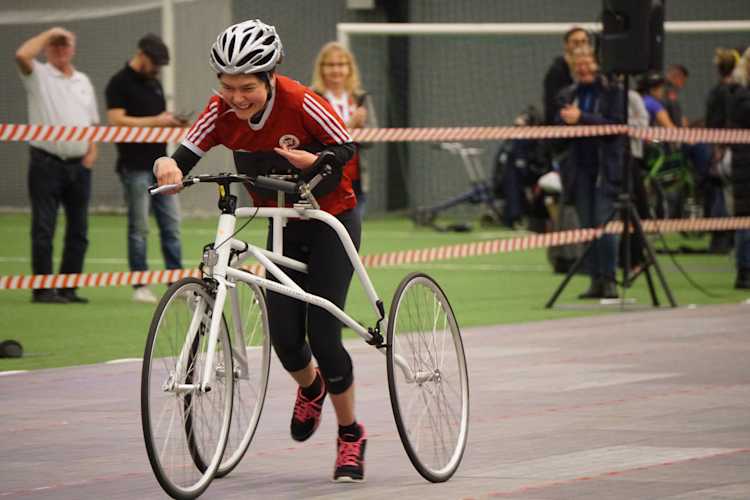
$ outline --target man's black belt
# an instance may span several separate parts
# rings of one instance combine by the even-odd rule
[[[69,164],[80,163],[84,157],[82,156],[65,159],[57,155],[48,152],[40,148],[35,147],[31,146],[32,151],[55,160],[56,161],[62,163]]]

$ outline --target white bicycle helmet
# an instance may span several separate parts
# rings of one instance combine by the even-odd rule
[[[245,21],[231,26],[220,33],[210,50],[209,63],[216,72],[230,75],[239,74],[264,73],[274,69],[283,57],[283,47],[274,27],[266,24],[257,19]]]

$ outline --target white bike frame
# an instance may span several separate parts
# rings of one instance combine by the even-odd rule
[[[304,291],[278,265],[302,272],[307,272],[307,265],[302,262],[283,256],[283,228],[287,219],[310,219],[319,220],[335,230],[365,291],[377,318],[382,317],[380,323],[381,331],[387,331],[387,319],[378,305],[380,300],[360,259],[356,249],[345,227],[336,217],[324,211],[312,208],[305,204],[298,204],[293,208],[271,207],[243,207],[235,209],[235,214],[224,213],[220,215],[213,247],[216,253],[214,265],[208,265],[207,276],[216,281],[216,294],[212,310],[220,314],[212,314],[205,362],[208,367],[212,366],[224,307],[228,290],[234,289],[236,281],[256,284],[263,289],[273,291],[322,308],[330,313],[368,342],[374,337],[368,330],[327,299]],[[232,237],[238,217],[267,218],[273,220],[273,251],[268,251]],[[238,268],[241,263],[250,256],[255,257],[278,282],[261,277]],[[239,322],[239,309],[235,293],[231,304],[234,312],[236,334],[235,343],[240,346],[244,345],[244,333]],[[394,358],[408,381],[414,381],[414,376],[405,360],[397,354]],[[199,390],[204,391],[210,388],[215,370],[204,370]],[[238,349],[234,354],[240,361],[242,371],[247,365],[245,349]],[[199,324],[194,316],[185,346],[191,346],[197,328],[192,327],[192,323]],[[239,258],[230,264],[231,250],[240,251]],[[199,304],[195,314],[202,314],[203,305]],[[375,345],[385,355],[385,345]]]

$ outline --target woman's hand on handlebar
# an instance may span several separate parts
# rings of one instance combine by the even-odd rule
[[[158,186],[173,184],[179,185],[175,189],[165,192],[165,194],[177,194],[182,188],[183,175],[174,159],[167,157],[162,157],[157,160],[154,166],[154,171]]]
[[[274,151],[286,159],[295,167],[304,170],[310,167],[314,164],[318,157],[314,154],[307,151],[294,149],[290,149],[286,147],[282,148],[276,147]]]

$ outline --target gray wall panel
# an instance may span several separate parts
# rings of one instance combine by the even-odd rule
[[[549,62],[561,51],[559,36],[453,37],[412,38],[408,48],[411,64],[407,77],[411,126],[450,126],[508,124],[525,105],[541,101],[541,80]],[[376,22],[385,20],[382,8],[362,10],[347,9],[345,0],[301,2],[294,0],[201,0],[175,3],[177,45],[173,48],[177,74],[176,109],[202,109],[216,81],[206,63],[207,48],[218,32],[230,23],[256,17],[277,26],[288,54],[279,71],[308,84],[314,58],[320,46],[336,37],[336,22]],[[568,0],[562,3],[545,0],[477,0],[458,2],[451,0],[410,0],[409,7],[412,22],[565,22],[597,20],[602,2],[590,0]],[[101,114],[104,119],[103,89],[108,79],[129,57],[139,36],[148,31],[161,32],[160,10],[156,9],[140,13],[63,23],[79,35],[77,66],[91,77],[98,93]],[[705,96],[714,81],[711,60],[715,46],[743,46],[750,42],[746,34],[671,35],[667,37],[665,61],[686,63],[692,73],[682,101],[689,118],[702,116]],[[408,145],[410,162],[408,175],[412,205],[428,204],[466,189],[467,176],[457,159],[424,144]],[[352,48],[359,59],[365,88],[372,93],[381,126],[389,126],[386,118],[403,89],[388,89],[387,39],[383,37],[352,37]],[[0,206],[24,209],[28,204],[26,192],[27,147],[21,143],[1,143],[4,180],[0,185]],[[668,20],[750,19],[750,3],[745,0],[668,0]],[[114,146],[102,145],[94,179],[93,206],[122,208],[120,185],[114,173]],[[22,123],[26,121],[25,95],[13,64],[0,65],[0,121]],[[381,213],[385,206],[385,146],[379,144],[366,150],[373,179],[368,211]],[[10,61],[17,46],[28,37],[52,25],[48,24],[4,25],[0,33],[0,49]],[[182,196],[184,211],[212,210],[214,199],[202,190],[192,190]],[[197,172],[228,170],[232,166],[227,153],[210,152],[198,167]],[[486,151],[482,161],[489,166],[496,144],[478,143]]]

